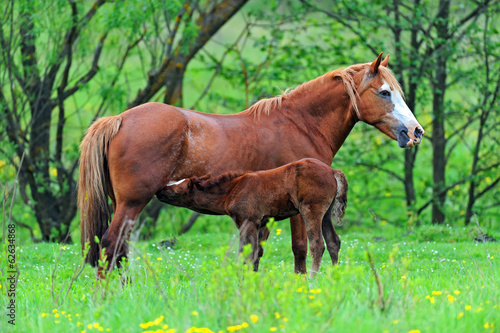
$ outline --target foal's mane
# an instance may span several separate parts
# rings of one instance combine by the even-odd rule
[[[286,90],[280,95],[270,98],[261,100],[257,102],[249,108],[242,112],[245,114],[252,114],[259,118],[262,113],[268,115],[273,110],[281,107],[283,101],[305,93],[307,93],[328,82],[338,78],[343,82],[347,93],[351,99],[353,107],[358,115],[359,113],[356,96],[358,94],[356,84],[354,81],[354,75],[360,71],[367,68],[370,64],[356,64],[346,68],[343,68],[328,72],[320,77],[304,83],[292,90],[288,89]],[[378,75],[381,75],[382,79],[386,81],[392,89],[397,90],[404,98],[404,94],[399,83],[390,69],[383,66],[379,66],[378,71]]]
[[[192,180],[196,187],[200,190],[207,190],[215,187],[224,185],[228,182],[242,175],[246,172],[240,171],[230,171],[217,176],[206,179],[206,177],[193,177]]]

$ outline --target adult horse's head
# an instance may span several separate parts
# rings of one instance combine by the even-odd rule
[[[402,148],[415,146],[421,142],[424,130],[406,104],[403,98],[403,93],[399,84],[392,73],[387,67],[389,55],[382,62],[382,53],[381,53],[373,63],[364,65],[364,70],[361,70],[354,75],[353,79],[357,89],[356,103],[352,103],[358,118],[362,121],[374,126],[382,132],[398,142],[399,146]]]

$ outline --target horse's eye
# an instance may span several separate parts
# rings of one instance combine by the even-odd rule
[[[391,95],[390,91],[384,90],[383,89],[380,93],[380,95],[387,97],[390,97]]]

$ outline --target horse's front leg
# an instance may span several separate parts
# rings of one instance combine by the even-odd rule
[[[295,273],[307,274],[306,266],[307,248],[307,235],[304,221],[301,215],[296,215],[290,219],[291,228],[292,246],[292,250],[294,254],[295,262]]]
[[[268,227],[267,226],[263,226],[258,228],[258,249],[259,247],[258,255],[260,259],[263,255],[264,250],[262,244],[260,243],[265,242],[266,242],[270,235],[270,231]]]
[[[253,221],[246,219],[240,223],[236,223],[239,227],[240,235],[240,240],[239,253],[242,253],[245,245],[251,244],[252,248],[252,251],[248,259],[250,259],[254,267],[254,271],[258,271],[259,263],[259,245],[258,243],[259,239],[258,235],[257,226]]]

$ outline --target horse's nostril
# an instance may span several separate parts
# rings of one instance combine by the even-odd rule
[[[420,139],[422,137],[423,131],[418,127],[417,127],[414,132],[415,137]]]

